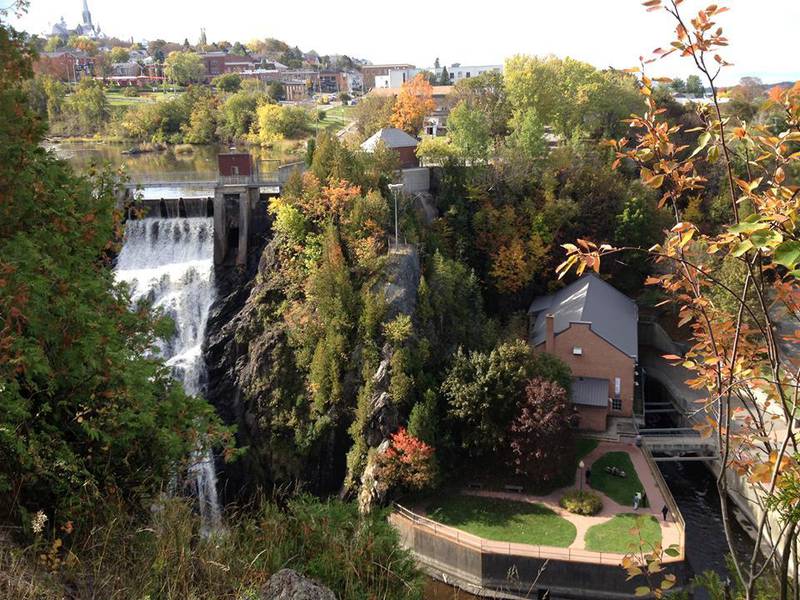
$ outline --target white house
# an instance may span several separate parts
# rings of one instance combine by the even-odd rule
[[[402,87],[402,85],[413,78],[421,70],[414,68],[408,68],[404,69],[390,69],[386,75],[375,75],[375,89],[387,88],[394,89]]]
[[[474,77],[486,72],[495,71],[503,74],[504,69],[503,65],[495,65],[463,66],[457,63],[446,68],[449,75],[450,82],[454,84],[463,79]],[[440,78],[443,68],[435,69],[435,75]]]

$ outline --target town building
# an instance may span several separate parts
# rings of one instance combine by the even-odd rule
[[[419,161],[416,155],[416,148],[418,144],[418,140],[402,130],[395,128],[384,128],[381,129],[361,144],[361,149],[369,153],[373,152],[382,144],[387,148],[395,152],[398,156],[401,169],[411,169],[419,167]]]
[[[363,89],[368,91],[376,87],[375,82],[375,78],[379,76],[384,76],[388,75],[390,71],[395,70],[415,69],[415,65],[400,63],[398,64],[366,65],[361,66],[361,71],[363,79]]]
[[[224,51],[215,51],[211,52],[200,53],[199,55],[205,67],[206,73],[206,78],[209,80],[226,73],[240,73],[246,71],[252,70],[256,68],[256,63],[251,57],[230,54]]]
[[[34,72],[38,75],[46,75],[65,82],[75,82],[85,77],[94,75],[94,61],[86,52],[75,50],[60,50],[62,51],[40,53],[34,65]]]
[[[503,73],[504,69],[503,65],[496,65],[464,66],[457,63],[447,67],[448,76],[451,83],[454,84],[462,80],[480,75],[487,72],[496,72]],[[434,69],[435,75],[440,78],[444,68]]]
[[[609,417],[632,417],[638,356],[638,308],[632,300],[595,275],[590,273],[551,295],[536,297],[529,308],[529,340],[535,351],[554,354],[569,366],[573,375],[571,399],[580,416],[581,429],[600,432],[607,429]]]
[[[88,7],[87,0],[83,0],[82,5],[82,22],[73,28],[68,27],[63,16],[51,28],[50,35],[59,37],[65,40],[74,35],[87,37],[91,39],[100,39],[105,37],[99,26],[93,23],[91,13]]]
[[[375,77],[375,89],[384,89],[388,88],[393,89],[401,88],[405,83],[413,79],[421,70],[414,68],[404,68],[402,69],[391,69],[384,75],[379,75]]]

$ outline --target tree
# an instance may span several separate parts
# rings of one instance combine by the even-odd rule
[[[404,83],[395,103],[390,121],[393,126],[403,130],[412,135],[416,135],[422,127],[425,119],[435,108],[435,103],[432,98],[432,87],[422,74],[417,74],[414,78]]]
[[[446,165],[456,160],[460,154],[457,148],[445,138],[441,137],[424,137],[417,146],[416,153],[421,162],[427,165]]]
[[[413,407],[409,416],[408,427],[408,433],[426,443],[432,445],[436,443],[438,432],[438,419],[436,397],[436,393],[432,390],[427,390],[422,401],[416,403]]]
[[[95,132],[100,130],[108,120],[110,112],[109,105],[102,85],[99,81],[92,79],[82,79],[79,83],[75,92],[67,98],[65,107],[67,112],[74,115],[81,130],[85,132]]]
[[[523,111],[518,111],[512,120],[512,132],[507,141],[507,145],[515,153],[524,157],[528,162],[535,163],[540,161],[547,155],[547,143],[545,139],[545,128],[534,109],[528,109]]]
[[[675,92],[681,94],[686,92],[686,83],[683,79],[679,78],[675,78],[669,83],[669,87]]]
[[[218,105],[216,99],[209,96],[197,100],[192,108],[188,123],[182,126],[182,131],[184,135],[184,142],[191,144],[210,144],[216,140]]]
[[[48,38],[46,43],[44,47],[44,52],[54,52],[66,46],[65,40],[59,36],[52,36]]]
[[[487,114],[476,108],[471,108],[462,100],[451,112],[448,118],[448,134],[453,144],[463,158],[470,162],[480,162],[488,159],[491,139],[490,123]]]
[[[518,475],[523,475],[531,480],[534,485],[545,486],[561,480],[565,471],[573,467],[575,454],[574,431],[578,424],[578,416],[564,389],[556,383],[535,377],[526,384],[524,400],[509,427],[510,465]]]
[[[503,74],[495,71],[488,71],[477,76],[463,79],[456,84],[452,93],[456,104],[463,101],[472,109],[482,112],[489,123],[491,137],[497,142],[508,134],[511,111],[511,106],[507,97]]]
[[[124,47],[120,46],[116,46],[109,52],[111,63],[125,63],[129,61],[130,57],[130,53],[128,49]]]
[[[400,488],[412,491],[420,491],[433,487],[436,480],[438,469],[434,449],[412,435],[404,428],[400,428],[396,433],[392,434],[390,445],[386,452],[378,456],[377,462],[379,474],[378,478],[389,488]]]
[[[395,97],[387,97],[368,95],[359,102],[355,108],[354,115],[357,131],[365,138],[373,134],[377,131],[390,125],[394,109],[395,101]]]
[[[241,76],[236,73],[226,73],[216,77],[212,81],[213,86],[222,91],[230,93],[238,92],[241,88],[242,80]]]
[[[688,57],[703,76],[713,102],[693,149],[674,142],[682,127],[667,124],[652,95],[652,79],[641,77],[648,111],[631,119],[632,138],[615,141],[616,166],[627,160],[634,162],[644,183],[661,194],[659,204],[669,206],[676,222],[661,244],[637,250],[660,263],[658,274],[648,279],[648,284],[660,286],[677,308],[679,323],[691,327],[690,347],[683,357],[669,355],[665,358],[693,372],[687,384],[702,392],[701,415],[695,427],[705,436],[713,438],[718,446],[721,469],[717,481],[724,530],[731,543],[730,484],[737,479],[750,501],[757,506],[756,543],[751,555],[743,557],[731,547],[732,576],[742,582],[743,599],[753,600],[764,573],[759,556],[763,541],[784,555],[776,564],[782,600],[788,598],[791,584],[789,573],[790,554],[800,530],[800,464],[793,426],[796,418],[795,402],[800,384],[796,362],[780,346],[800,343],[800,241],[796,217],[800,208],[800,199],[790,178],[800,159],[794,140],[800,139],[800,85],[773,92],[770,99],[786,114],[788,130],[776,135],[760,127],[731,127],[722,116],[717,81],[720,70],[730,65],[721,54],[729,42],[718,23],[718,15],[728,9],[712,4],[688,22],[675,2],[650,2],[650,9],[664,9],[677,23],[675,36],[657,56],[667,56],[677,51]],[[709,162],[723,166],[732,222],[709,232],[684,218],[683,207],[708,181],[702,174]],[[580,240],[578,244],[564,244],[568,257],[557,270],[561,276],[572,268],[600,270],[603,258],[624,250]],[[740,264],[737,287],[729,287],[710,264],[728,261]],[[736,162],[736,151],[747,151],[751,162],[743,167]],[[713,296],[729,294],[732,306],[713,300]],[[749,204],[754,212],[744,216],[742,204]],[[775,336],[777,326],[788,334]]]
[[[200,57],[195,52],[182,51],[173,51],[167,57],[165,61],[164,72],[167,78],[182,86],[200,82],[205,78],[205,67]]]
[[[27,46],[27,37],[0,23],[0,186],[4,191],[0,213],[0,419],[0,503],[4,517],[19,522],[26,515],[42,510],[55,526],[74,519],[76,527],[88,526],[110,506],[139,511],[191,456],[203,431],[213,444],[223,432],[211,406],[199,398],[187,397],[166,366],[150,354],[157,340],[170,332],[168,324],[157,321],[145,305],[131,312],[129,290],[114,281],[111,256],[118,251],[124,216],[115,210],[118,190],[114,174],[99,172],[87,178],[75,176],[67,164],[41,148],[43,128],[28,110],[20,84],[32,75],[33,50]],[[88,91],[89,81],[75,95]]]
[[[459,348],[454,358],[452,365],[441,387],[441,392],[449,407],[448,415],[458,423],[455,429],[459,431],[463,447],[474,455],[486,455],[504,447],[509,424],[516,413],[523,396],[526,383],[534,374],[534,366],[532,352],[527,343],[520,341],[500,345],[488,353],[474,351],[467,354]]]
[[[256,130],[255,138],[261,145],[268,146],[281,139],[297,137],[308,131],[310,124],[310,119],[307,111],[301,107],[289,106],[282,106],[275,104],[263,104],[256,109]]]
[[[692,96],[698,97],[702,97],[705,93],[705,89],[699,76],[695,74],[692,74],[687,77],[686,84],[686,93]]]
[[[229,140],[242,139],[249,134],[256,119],[256,110],[259,104],[265,100],[263,95],[246,91],[240,91],[229,96],[222,105],[218,119],[220,136]]]
[[[286,91],[285,86],[282,82],[276,81],[271,81],[267,87],[267,95],[271,98],[276,101],[280,101],[285,100],[286,96]]]
[[[450,85],[451,83],[449,74],[446,66],[442,68],[439,80],[439,85]]]

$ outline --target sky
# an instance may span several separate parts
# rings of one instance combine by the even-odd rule
[[[464,65],[500,64],[506,58],[517,53],[568,56],[602,67],[626,68],[638,65],[638,57],[669,43],[674,26],[668,14],[646,12],[638,0],[496,0],[480,3],[473,0],[405,0],[391,3],[384,0],[88,0],[93,19],[108,35],[138,40],[161,39],[196,42],[204,26],[209,42],[224,40],[232,42],[271,37],[281,39],[306,51],[313,49],[322,55],[339,53],[370,60],[374,63],[406,62],[428,68],[438,56],[443,66],[458,62]],[[800,0],[720,0],[732,10],[720,16],[720,22],[731,44],[723,56],[733,64],[719,77],[722,85],[734,84],[743,76],[761,77],[765,83],[800,79],[800,65],[796,53],[796,27],[800,20]],[[63,16],[71,28],[80,21],[82,0],[31,0],[28,14],[12,21],[15,27],[34,33],[42,33]],[[669,59],[647,67],[652,76],[685,76],[692,72],[688,61]],[[713,1],[686,0],[683,6],[687,14]]]

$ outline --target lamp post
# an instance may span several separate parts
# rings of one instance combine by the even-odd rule
[[[403,188],[403,183],[397,184],[389,184],[389,188],[392,193],[394,201],[395,230],[395,250],[399,249],[399,232],[398,209],[398,194]]]
[[[583,483],[585,475],[584,474],[585,464],[583,460],[582,459],[579,463],[580,473],[580,491],[582,494],[583,488]]]

